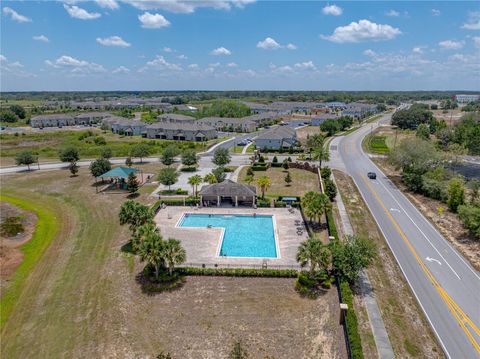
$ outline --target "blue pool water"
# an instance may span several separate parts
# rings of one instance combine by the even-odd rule
[[[195,214],[186,214],[183,218],[180,224],[181,227],[198,227],[205,228],[209,225],[216,228],[225,228],[224,236],[220,251],[220,256],[247,257],[275,258],[277,257],[272,216],[266,215],[258,215],[254,217],[249,215]]]

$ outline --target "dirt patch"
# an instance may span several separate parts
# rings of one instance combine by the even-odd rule
[[[306,144],[308,137],[313,135],[322,133],[319,126],[305,126],[307,127],[303,127],[296,130],[297,139],[302,145],[306,145]]]
[[[435,339],[430,327],[425,318],[403,276],[386,242],[361,197],[352,179],[341,171],[333,170],[334,174],[354,231],[358,235],[368,238],[375,242],[378,250],[378,256],[375,262],[367,271],[392,345],[396,357],[403,358],[438,358],[443,356],[442,351]],[[354,303],[357,309],[363,347],[366,358],[376,357],[375,343],[369,326],[368,317],[363,307],[363,302],[355,298]]]
[[[463,225],[457,214],[450,212],[447,205],[437,200],[432,199],[416,193],[409,192],[406,188],[401,179],[400,173],[390,166],[385,159],[373,159],[374,161],[394,184],[398,187],[421,212],[458,251],[470,262],[475,269],[480,270],[480,241],[475,239]],[[438,207],[445,208],[441,217],[438,213]]]
[[[15,270],[21,263],[23,258],[23,254],[19,248],[23,244],[29,241],[32,237],[38,217],[32,212],[23,210],[7,202],[1,201],[0,204],[0,223],[3,223],[8,217],[18,217],[20,223],[24,226],[24,231],[12,237],[5,237],[0,234],[0,289],[4,289],[8,285],[8,280]]]

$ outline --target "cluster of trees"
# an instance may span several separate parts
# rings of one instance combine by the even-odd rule
[[[474,101],[476,102],[471,102],[465,105],[462,109],[462,111],[467,112],[476,112],[480,111],[480,101]]]
[[[212,102],[212,104],[208,106],[204,106],[201,110],[196,113],[199,118],[208,117],[228,117],[239,118],[248,116],[252,114],[250,108],[243,103],[238,101],[230,100],[221,100]]]
[[[467,228],[480,238],[480,211],[479,194],[480,184],[476,179],[466,183],[463,178],[446,169],[444,165],[446,161],[446,157],[438,150],[432,142],[417,137],[403,140],[398,147],[390,153],[390,161],[394,164],[396,168],[402,170],[402,179],[409,190],[419,193],[431,198],[444,202],[452,212],[459,213],[459,217]],[[467,201],[467,191],[470,195],[470,200]]]
[[[440,146],[445,150],[449,150],[453,149],[456,152],[466,152],[463,154],[480,155],[480,117],[479,113],[470,113],[463,116],[459,122],[452,127],[446,127],[441,129],[436,133]]]
[[[376,256],[376,248],[373,242],[367,239],[356,236],[346,236],[345,241],[334,240],[327,244],[323,244],[319,239],[311,237],[300,244],[297,254],[297,260],[302,267],[309,265],[310,277],[315,276],[316,271],[326,272],[328,271],[352,284],[357,280],[361,271],[366,268],[372,263]]]
[[[437,122],[432,113],[429,109],[429,105],[418,103],[414,103],[410,108],[397,111],[392,115],[392,125],[398,126],[401,129],[415,129],[421,124],[428,124],[431,129],[431,133],[435,132],[437,126]]]
[[[349,116],[343,116],[337,119],[329,119],[325,121],[320,125],[320,129],[324,132],[326,132],[328,136],[332,136],[337,133],[345,130],[352,126],[353,122],[353,118]]]
[[[154,269],[155,280],[159,280],[160,273],[162,269],[167,269],[170,277],[172,276],[176,265],[186,262],[186,251],[181,245],[180,241],[173,239],[164,240],[153,220],[154,214],[150,208],[137,202],[129,200],[124,203],[121,208],[119,214],[120,225],[124,225],[128,224],[131,232],[132,251],[139,256],[141,260],[145,262]]]
[[[27,115],[25,110],[23,106],[17,105],[12,105],[7,108],[2,108],[0,112],[0,122],[12,123],[16,122],[20,119],[25,119]]]

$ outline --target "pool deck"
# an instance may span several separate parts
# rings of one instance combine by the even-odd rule
[[[208,267],[212,267],[216,264],[220,267],[258,267],[266,263],[267,267],[278,268],[299,268],[296,258],[297,250],[300,243],[308,238],[308,234],[305,229],[301,235],[297,234],[297,226],[294,221],[303,222],[300,212],[296,208],[292,214],[285,208],[203,208],[195,209],[187,207],[175,207],[171,206],[159,211],[155,217],[155,221],[164,238],[174,238],[180,240],[187,253],[187,265],[200,266],[204,264]],[[184,213],[205,214],[242,214],[253,215],[254,213],[273,216],[278,243],[277,247],[280,253],[280,258],[218,257],[217,253],[221,239],[223,228],[200,228],[176,227]]]

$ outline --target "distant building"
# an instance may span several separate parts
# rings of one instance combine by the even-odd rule
[[[169,114],[164,114],[157,116],[157,120],[158,122],[167,123],[194,123],[197,119],[193,117],[180,114],[176,114],[168,113]]]
[[[111,129],[112,133],[119,134],[127,136],[139,136],[145,133],[147,124],[143,122],[125,118],[117,116],[113,116],[103,120],[103,123],[106,123]]]
[[[327,113],[323,113],[319,114],[315,115],[317,116],[312,117],[310,124],[313,126],[318,126],[320,125],[327,120],[332,119],[336,119],[339,117],[335,114]]]
[[[207,125],[187,122],[159,122],[146,126],[146,132],[141,136],[153,139],[159,139],[181,141],[195,141],[199,142],[217,138],[217,131],[212,127]]]
[[[378,112],[378,109],[376,105],[363,103],[349,103],[346,108],[342,111],[342,116],[349,116],[355,119],[361,119],[367,116],[367,115],[374,114]]]
[[[197,123],[204,124],[213,127],[218,131],[237,132],[253,132],[257,129],[257,124],[252,120],[247,117],[241,118],[233,118],[211,117],[206,117],[201,119],[197,120]]]
[[[278,126],[262,133],[255,139],[255,146],[260,149],[269,149],[274,150],[287,149],[295,146],[297,142],[296,137],[296,133],[294,128],[289,126]]]
[[[478,101],[480,100],[480,94],[458,94],[454,96],[454,99],[459,103],[466,103]]]
[[[30,122],[31,128],[58,127],[70,126],[83,125],[91,125],[99,123],[103,119],[112,116],[110,113],[83,113],[85,114],[80,114],[74,117],[69,114],[60,114],[42,115],[36,116],[31,118]]]

